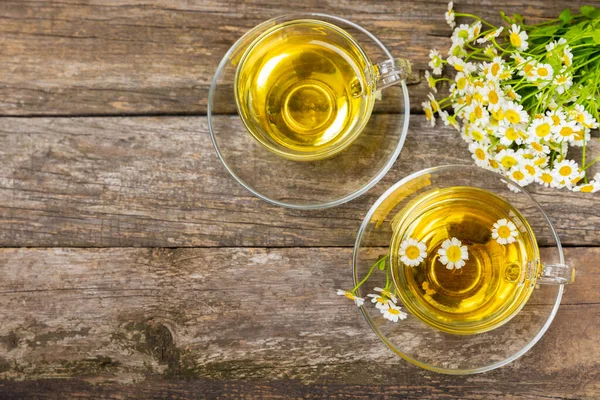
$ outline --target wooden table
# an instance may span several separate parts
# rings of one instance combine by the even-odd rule
[[[0,254],[0,398],[116,398],[344,398],[407,397],[478,399],[509,398],[600,399],[600,219],[599,196],[533,188],[535,195],[557,226],[570,261],[579,269],[578,282],[568,287],[556,319],[543,339],[527,354],[510,365],[485,374],[461,377],[426,372],[397,358],[376,338],[354,306],[335,295],[335,289],[351,286],[350,256],[355,234],[369,206],[391,184],[411,172],[434,165],[470,162],[470,155],[458,135],[448,128],[429,128],[418,110],[428,91],[422,79],[429,48],[448,49],[450,29],[444,22],[445,1],[302,1],[298,2],[210,0],[71,0],[53,1],[1,0],[0,5]],[[335,209],[306,212],[274,207],[254,197],[232,180],[218,160],[207,135],[206,102],[210,80],[220,58],[238,37],[262,20],[291,11],[320,11],[339,15],[360,23],[373,32],[396,54],[412,59],[416,73],[409,86],[412,111],[409,136],[399,160],[381,183],[359,199]],[[586,1],[467,1],[459,1],[456,7],[498,21],[500,9],[527,15],[537,21],[557,15],[566,6],[578,7]]]

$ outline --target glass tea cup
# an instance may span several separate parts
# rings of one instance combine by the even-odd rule
[[[276,17],[251,29],[232,46],[219,64],[211,85],[207,111],[210,136],[219,158],[230,174],[243,186],[261,199],[277,205],[299,209],[317,209],[336,206],[356,198],[374,186],[390,169],[402,149],[408,128],[409,100],[405,79],[410,70],[409,62],[394,57],[381,41],[363,27],[339,17],[316,13],[302,13]]]
[[[420,171],[400,181],[383,194],[370,210],[360,228],[354,251],[354,278],[358,283],[370,272],[373,264],[383,255],[389,255],[394,290],[408,314],[408,318],[398,323],[387,322],[375,307],[362,307],[362,312],[378,336],[399,356],[426,369],[453,374],[467,374],[487,371],[506,364],[523,354],[537,342],[548,328],[559,306],[564,284],[574,281],[574,269],[565,264],[561,245],[557,233],[539,204],[522,187],[498,174],[473,166],[444,166]],[[359,296],[364,297],[372,287],[384,287],[391,281],[389,276],[373,273],[367,284],[359,289]],[[419,259],[405,246],[411,236],[416,242],[422,242],[423,260]],[[456,244],[466,250],[464,254],[449,249]],[[399,250],[401,242],[405,242],[403,254]],[[514,235],[515,241],[501,239]],[[451,260],[457,263],[448,268]],[[451,242],[454,237],[459,243]]]
[[[399,83],[410,74],[410,64],[404,59],[390,59],[378,64],[373,63],[367,53],[352,35],[334,23],[320,19],[303,18],[281,21],[263,32],[248,45],[238,64],[234,85],[238,113],[249,133],[261,144],[271,151],[283,157],[299,161],[317,160],[333,156],[351,144],[362,131],[369,119],[375,102],[376,91]]]

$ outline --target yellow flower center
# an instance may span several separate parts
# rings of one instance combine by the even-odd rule
[[[462,78],[459,78],[456,84],[458,89],[461,90],[463,90],[465,88],[466,82],[465,78],[461,77]]]
[[[545,183],[551,183],[553,179],[551,174],[547,173],[543,173],[541,176],[541,180]]]
[[[517,164],[517,159],[512,156],[508,155],[506,155],[502,158],[501,163],[507,169],[512,167]]]
[[[499,109],[495,112],[492,112],[492,116],[498,121],[502,121],[500,120],[504,119],[505,114],[504,113],[502,110],[503,109]]]
[[[560,131],[560,135],[564,137],[566,137],[571,136],[574,132],[574,131],[571,127],[567,126],[564,126]]]
[[[489,162],[491,167],[495,169],[498,169],[499,165],[497,161],[492,159],[490,159]]]
[[[584,185],[586,186],[582,186],[580,190],[581,192],[588,193],[592,192],[593,188],[593,185]]]
[[[537,136],[541,138],[547,136],[550,131],[550,125],[547,123],[543,123],[537,126],[535,131]]]
[[[400,314],[400,311],[394,308],[391,308],[391,307],[385,311],[387,311],[387,312],[391,314],[398,315]]]
[[[514,91],[510,90],[507,94],[511,99],[515,100],[516,98],[516,93]]]
[[[460,72],[464,72],[464,66],[461,64],[455,64],[454,66],[455,70],[456,70]]]
[[[510,237],[511,233],[510,229],[508,226],[504,225],[498,228],[498,236],[501,238],[506,239]]]
[[[516,140],[519,136],[515,129],[511,127],[506,130],[506,135],[505,133],[506,138],[512,141]]]
[[[559,169],[559,174],[562,176],[566,176],[564,177],[571,175],[571,174],[573,171],[572,167],[568,165],[565,165]]]
[[[538,166],[544,165],[547,161],[547,157],[540,157],[534,161],[534,164]]]
[[[449,246],[446,252],[446,255],[449,261],[453,263],[455,263],[462,259],[462,254],[461,250],[459,246]]]
[[[578,122],[582,123],[584,122],[585,116],[583,113],[577,113],[575,117],[575,120]]]
[[[431,103],[433,111],[439,111],[439,103],[438,105],[437,101],[432,101]]]
[[[475,156],[480,160],[485,160],[485,157],[486,159],[485,153],[481,148],[477,148],[475,151]]]
[[[536,142],[532,142],[531,145],[531,147],[535,150],[539,152],[542,152],[543,150],[543,146],[540,144]]]
[[[428,120],[432,120],[433,116],[432,112],[429,108],[425,108],[424,110],[426,115],[426,117]]]
[[[584,130],[580,130],[580,131],[575,132],[574,139],[578,141],[583,140],[584,138]]]
[[[529,174],[531,175],[535,175],[535,171],[536,172],[534,167],[530,165],[525,165],[524,167]]]
[[[480,118],[482,117],[483,111],[481,107],[480,106],[476,106],[474,109],[474,113],[475,117],[479,119]]]
[[[490,104],[497,104],[499,99],[499,98],[498,94],[494,91],[493,90],[488,93],[488,99]]]
[[[382,304],[385,304],[387,301],[387,299],[381,296],[380,296],[376,298],[376,301]]]
[[[564,54],[562,60],[563,62],[567,67],[571,65],[571,61],[567,54]]]
[[[513,33],[510,34],[510,40],[511,44],[515,47],[520,47],[522,42],[521,38],[518,33],[513,32]]]
[[[417,259],[420,255],[420,251],[417,246],[410,245],[412,246],[408,246],[405,250],[405,254],[410,260],[414,260]]]
[[[514,179],[518,181],[524,179],[525,177],[525,176],[522,172],[517,170],[518,171],[514,171],[512,175]]]
[[[521,118],[519,114],[519,113],[514,110],[510,109],[512,110],[505,111],[507,112],[504,114],[505,118],[509,120],[509,122],[514,123],[512,124],[517,124],[521,122]]]
[[[346,297],[351,300],[354,300],[355,298],[355,296],[348,292],[347,292],[343,295]]]
[[[553,122],[553,123],[555,126],[559,125],[561,121],[559,117],[556,115],[552,115],[551,118]]]
[[[558,84],[562,84],[566,83],[567,79],[566,76],[561,76],[557,78],[557,82]]]
[[[472,137],[477,141],[482,141],[484,138],[483,134],[481,131],[477,130],[473,130],[472,133]]]
[[[547,68],[545,67],[539,67],[537,71],[539,76],[544,77],[548,76],[549,74],[549,72]]]
[[[498,63],[494,63],[491,68],[491,72],[493,76],[496,76],[498,73],[500,69],[500,65]]]

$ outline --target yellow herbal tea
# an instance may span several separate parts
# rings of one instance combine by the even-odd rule
[[[324,158],[339,152],[355,139],[369,118],[374,103],[370,62],[364,52],[348,33],[330,23],[314,20],[297,20],[276,25],[256,39],[244,54],[238,67],[234,88],[238,110],[247,129],[261,144],[285,157],[293,159],[313,159]]]
[[[527,221],[513,206],[501,198],[487,191],[469,187],[451,187],[425,193],[411,203],[393,223],[394,232],[391,245],[392,273],[398,294],[407,309],[423,321],[443,331],[458,334],[476,334],[495,328],[506,322],[521,309],[531,295],[539,269],[539,253],[535,238]],[[409,266],[400,259],[402,243],[411,238],[426,245],[426,256],[417,266]],[[413,259],[417,256],[416,247],[408,247],[405,242],[403,254]],[[451,268],[451,261],[462,260]],[[502,239],[509,236],[515,239]]]

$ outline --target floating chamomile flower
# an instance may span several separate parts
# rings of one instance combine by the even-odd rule
[[[406,319],[408,315],[405,312],[401,311],[401,307],[388,302],[386,306],[380,310],[383,315],[383,317],[393,322],[398,322],[398,320],[402,320]]]
[[[441,248],[438,251],[439,259],[442,264],[446,266],[447,269],[460,269],[466,264],[465,261],[469,259],[468,251],[466,246],[462,246],[461,241],[454,237],[453,238],[445,240],[442,244]]]
[[[500,219],[493,225],[492,234],[492,238],[496,240],[499,244],[503,245],[510,244],[516,241],[516,237],[518,233],[516,225],[512,222],[505,219]]]
[[[352,293],[353,292],[342,290],[343,289],[338,289],[337,291],[337,295],[345,296],[349,299],[354,301],[356,305],[360,307],[364,304],[364,299],[357,296]]]
[[[403,241],[400,245],[399,253],[400,259],[405,265],[414,267],[420,265],[427,256],[427,248],[424,242],[417,240],[413,238],[408,238]]]

